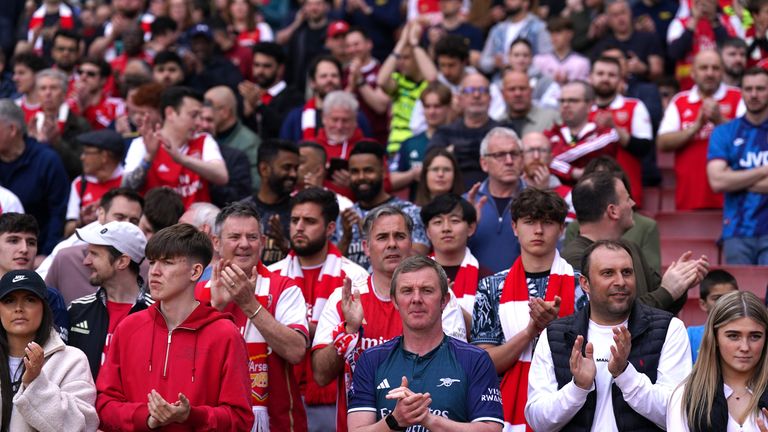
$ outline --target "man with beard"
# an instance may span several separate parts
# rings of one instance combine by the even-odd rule
[[[211,27],[207,24],[196,24],[190,32],[190,49],[193,55],[189,75],[188,84],[194,89],[200,92],[204,92],[215,86],[224,85],[237,92],[238,84],[244,79],[236,66],[222,54],[215,42]]]
[[[715,128],[712,134],[707,157],[707,170],[709,182],[714,190],[725,193],[723,236],[723,249],[726,264],[768,265],[768,226],[765,222],[768,214],[768,164],[765,160],[768,149],[768,139],[766,135],[768,116],[768,72],[761,68],[752,68],[745,73],[742,83],[742,93],[747,110],[745,115]]]
[[[90,270],[89,283],[98,289],[95,293],[73,300],[68,310],[70,324],[68,344],[82,350],[87,356],[93,377],[96,379],[98,372],[106,357],[112,336],[118,324],[129,314],[148,308],[153,302],[141,276],[139,265],[144,259],[144,250],[146,246],[146,238],[137,226],[128,222],[114,221],[103,225],[94,224],[77,230],[78,237],[88,244],[83,264]]]
[[[528,374],[528,398],[525,407],[525,419],[533,430],[587,429],[596,424],[602,430],[657,430],[665,426],[667,402],[673,390],[689,374],[691,367],[690,346],[684,324],[671,314],[642,304],[637,298],[632,254],[622,242],[600,240],[586,250],[579,282],[583,291],[589,295],[589,305],[574,314],[554,321],[542,332],[535,349]]]
[[[93,41],[89,48],[89,55],[103,58],[109,62],[115,59],[117,56],[116,42],[121,41],[123,33],[132,27],[132,25],[139,23],[141,10],[144,4],[144,0],[114,0],[112,4],[114,12],[109,21],[104,24],[102,34]]]
[[[68,85],[74,80],[74,74],[77,61],[80,55],[80,47],[81,37],[73,31],[60,29],[54,34],[51,51],[51,58],[53,61],[53,67],[65,73],[68,79]]]
[[[262,220],[262,231],[265,236],[261,258],[262,262],[267,266],[281,260],[285,257],[289,247],[287,236],[289,232],[290,212],[290,195],[296,185],[299,160],[299,152],[297,147],[294,143],[284,140],[273,139],[265,141],[258,149],[258,165],[261,182],[258,192],[242,201],[255,205]]]
[[[177,86],[182,85],[185,80],[185,75],[183,62],[180,56],[173,51],[161,51],[155,57],[152,72],[154,81],[166,87]]]
[[[238,86],[239,92],[243,99],[243,122],[264,139],[278,138],[281,123],[291,109],[303,103],[305,98],[295,87],[287,85],[284,79],[286,58],[282,46],[272,42],[260,42],[253,47],[253,64],[252,69],[253,81],[242,81]]]
[[[334,91],[341,90],[341,82],[342,66],[336,58],[326,55],[322,55],[315,58],[309,68],[310,85],[313,95],[304,105],[293,108],[284,119],[280,131],[280,138],[290,140],[295,142],[301,140],[313,140],[317,139],[321,128],[323,127],[322,120],[323,100],[328,94]],[[366,136],[370,136],[369,125],[363,114],[357,111],[357,123]]]
[[[698,52],[693,62],[692,77],[696,84],[691,90],[684,91],[675,95],[668,105],[658,131],[657,145],[661,151],[675,152],[675,167],[676,185],[675,204],[677,210],[720,209],[723,205],[723,195],[713,191],[708,181],[706,170],[709,139],[714,127],[732,119],[744,112],[744,106],[739,89],[729,87],[722,83],[722,62],[719,52],[712,50]]]
[[[162,126],[153,130],[151,125],[144,125],[142,136],[132,141],[126,156],[123,186],[146,193],[150,189],[160,186],[170,187],[182,197],[186,208],[193,202],[203,201],[210,202],[210,197],[208,183],[223,185],[228,184],[229,176],[217,143],[209,134],[196,134],[197,123],[202,107],[202,97],[190,89],[183,87],[169,87],[162,92],[160,109],[163,119]]]
[[[619,147],[615,158],[626,172],[630,182],[633,200],[637,203],[642,203],[642,171],[641,158],[653,149],[653,134],[650,116],[643,102],[637,99],[622,96],[619,91],[622,82],[621,65],[616,59],[609,57],[600,57],[593,63],[590,80],[595,92],[595,102],[590,111],[589,120],[594,122],[598,127],[614,129],[619,137]]]
[[[615,129],[609,127],[601,126],[589,121],[590,110],[595,100],[595,94],[591,85],[583,81],[578,80],[563,84],[559,101],[562,124],[556,124],[544,133],[551,140],[553,159],[550,166],[554,173],[566,184],[572,184],[582,176],[584,167],[592,158],[605,154],[615,157],[619,140],[619,136]]]
[[[368,275],[364,269],[341,255],[339,249],[328,240],[335,230],[339,207],[333,192],[318,188],[309,188],[299,192],[291,199],[290,236],[291,249],[286,258],[272,265],[268,269],[273,272],[292,278],[302,290],[307,306],[310,339],[314,338],[317,323],[327,300],[335,289],[342,286],[345,277],[354,281],[365,280]],[[312,377],[311,358],[309,354],[294,370],[307,408],[309,431],[326,431],[335,429],[335,419],[336,384],[335,380],[320,388]]]
[[[573,208],[571,191],[572,187],[563,184],[555,175],[550,172],[549,168],[552,158],[551,144],[549,140],[543,133],[537,132],[530,132],[522,137],[521,141],[521,145],[523,156],[523,179],[527,186],[543,190],[552,190],[565,200],[568,207],[568,212],[565,219],[566,226],[575,220],[575,212]]]
[[[362,242],[366,255],[370,260],[372,271],[370,276],[353,284],[349,278],[345,279],[343,286],[332,293],[320,315],[312,348],[312,366],[314,378],[319,385],[326,385],[338,377],[336,430],[346,430],[347,392],[350,388],[356,362],[363,351],[383,343],[401,334],[403,329],[402,323],[391,299],[390,290],[393,274],[398,265],[409,256],[414,254],[412,236],[415,221],[419,221],[418,216],[412,217],[393,205],[383,205],[368,212],[361,228],[364,238]],[[445,334],[466,341],[466,330],[461,310],[453,294],[442,314],[442,326]],[[393,389],[398,383],[392,383]]]
[[[724,72],[723,79],[723,83],[735,87],[741,87],[741,81],[747,65],[747,53],[748,47],[743,38],[733,37],[725,40],[720,48]]]
[[[82,147],[75,138],[90,129],[88,122],[82,117],[76,114],[76,107],[74,103],[66,101],[67,85],[67,78],[63,72],[53,69],[46,69],[36,75],[35,91],[40,103],[39,108],[35,113],[28,125],[27,133],[41,143],[47,144],[56,151],[63,163],[70,180],[81,174],[82,168],[80,157]]]
[[[429,251],[430,247],[419,213],[419,207],[409,202],[387,193],[384,188],[385,156],[385,150],[380,144],[373,141],[360,141],[351,152],[349,159],[350,185],[355,199],[354,206],[342,212],[336,224],[336,229],[332,241],[338,245],[340,252],[367,270],[371,265],[364,247],[365,241],[363,237],[360,224],[371,210],[383,205],[394,207],[406,214],[412,219],[412,227],[413,248],[416,253],[423,255]]]

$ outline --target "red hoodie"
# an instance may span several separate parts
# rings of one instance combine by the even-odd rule
[[[172,424],[160,429],[166,431],[249,431],[254,421],[250,400],[250,386],[245,343],[230,315],[221,313],[209,306],[199,305],[180,326],[169,332],[165,321],[158,308],[160,304],[156,303],[146,310],[129,315],[118,326],[110,343],[110,349],[97,381],[98,395],[96,405],[101,421],[100,428],[105,431],[147,431],[148,405],[148,393],[155,388],[168,403],[177,402],[180,391],[189,399],[191,407],[190,415],[184,424]]]

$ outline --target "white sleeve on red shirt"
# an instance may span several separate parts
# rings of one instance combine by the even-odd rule
[[[651,121],[649,113],[646,107],[642,101],[638,101],[634,108],[632,116],[632,136],[639,139],[653,139],[653,133]]]
[[[66,216],[66,220],[79,220],[80,214],[80,208],[81,200],[76,185],[77,179],[83,180],[80,176],[71,182],[71,188],[68,201]]]
[[[281,292],[277,301],[275,312],[275,319],[280,323],[301,333],[308,339],[308,325],[306,317],[307,313],[305,300],[302,292],[300,288],[294,284],[292,284]]]
[[[450,295],[450,299],[442,313],[442,325],[444,333],[450,336],[465,342],[467,341],[467,331],[462,310],[452,290],[449,290]]]
[[[675,98],[673,98],[668,105],[658,129],[657,136],[667,133],[676,132],[681,130],[681,123],[680,114],[678,110],[676,105],[674,104]]]
[[[202,161],[206,162],[218,160],[223,160],[218,144],[212,136],[206,133],[203,144],[202,157]]]
[[[126,155],[124,166],[124,170],[126,173],[134,171],[135,169],[139,167],[143,159],[146,154],[146,148],[143,142],[143,137],[138,137],[132,140]]]
[[[671,43],[680,37],[681,37],[685,30],[685,28],[682,23],[682,22],[679,18],[675,18],[670,24],[668,28],[667,34],[666,36],[667,44]]]
[[[314,338],[312,342],[312,350],[320,349],[333,343],[333,330],[342,322],[342,318],[339,313],[338,306],[341,300],[342,288],[337,288],[329,297],[320,315],[317,325]]]
[[[259,22],[261,23],[257,23],[257,28],[259,31],[259,42],[270,42],[274,41],[274,33],[272,29],[268,24],[264,22]]]

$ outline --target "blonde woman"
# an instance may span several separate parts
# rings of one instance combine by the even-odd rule
[[[768,396],[766,389],[768,382],[768,367],[766,363],[766,330],[768,326],[768,313],[760,298],[749,292],[740,291],[730,293],[720,298],[710,313],[706,323],[698,359],[690,375],[674,392],[667,407],[667,431],[714,431],[767,432],[766,423]]]

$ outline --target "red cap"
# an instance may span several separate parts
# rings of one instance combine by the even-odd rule
[[[327,29],[327,37],[332,38],[342,34],[346,34],[349,30],[349,24],[344,21],[341,20],[330,23]]]

